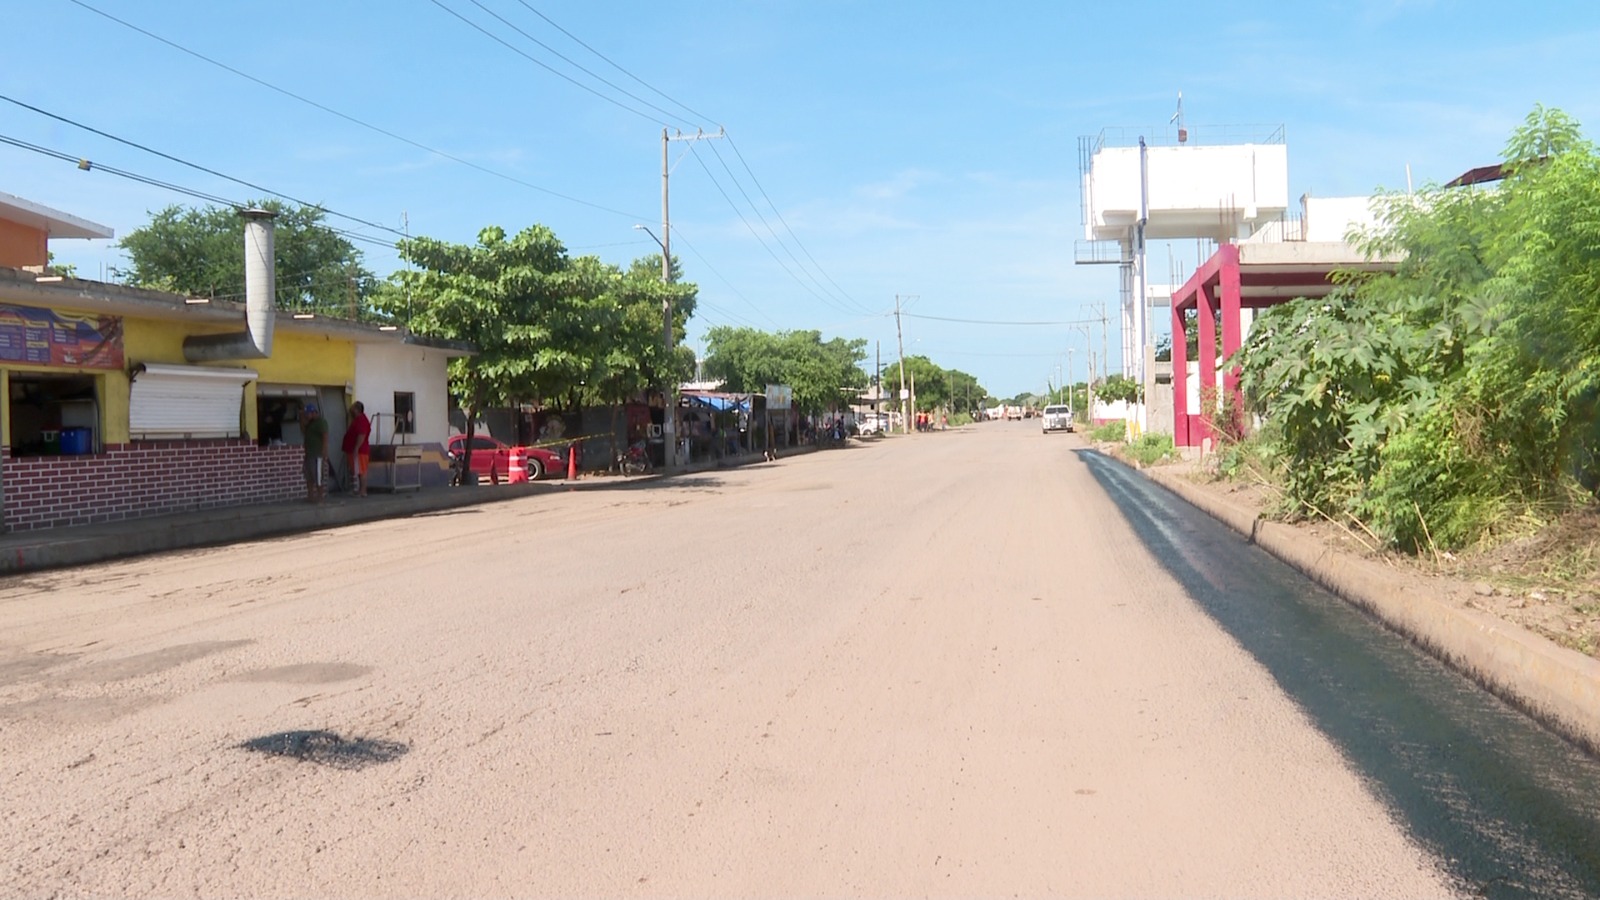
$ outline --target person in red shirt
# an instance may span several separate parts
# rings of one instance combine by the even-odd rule
[[[371,429],[370,421],[364,412],[364,404],[357,400],[350,409],[350,421],[342,440],[342,447],[346,461],[346,471],[350,473],[354,480],[352,490],[359,496],[366,496],[370,455],[369,437]]]

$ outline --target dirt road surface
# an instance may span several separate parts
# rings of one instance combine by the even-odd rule
[[[889,440],[736,470],[548,493],[519,501],[206,551],[170,555],[0,581],[0,894],[30,896],[366,896],[691,895],[1450,896],[1453,883],[1254,659],[1198,608],[1145,550],[1073,449],[1082,442],[1019,422]]]

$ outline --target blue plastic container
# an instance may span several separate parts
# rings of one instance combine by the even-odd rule
[[[93,444],[92,437],[92,429],[84,427],[61,428],[60,435],[60,446],[62,455],[82,455],[91,453]]]

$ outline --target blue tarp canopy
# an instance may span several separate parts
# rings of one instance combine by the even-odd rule
[[[720,411],[744,410],[749,408],[750,395],[704,392],[684,392],[680,395],[691,404],[703,406]]]

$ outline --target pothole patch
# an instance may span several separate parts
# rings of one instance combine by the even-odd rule
[[[355,770],[394,761],[409,751],[410,747],[400,742],[368,738],[346,738],[328,730],[296,730],[280,732],[248,740],[239,745],[242,749],[273,756],[285,757],[342,770]]]

